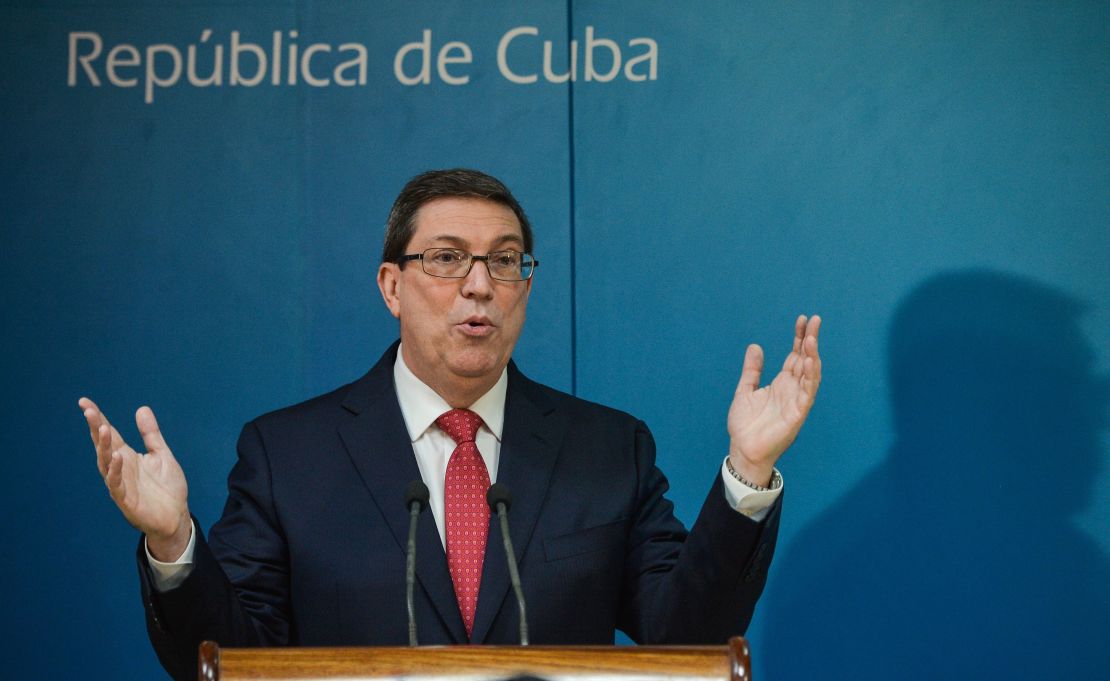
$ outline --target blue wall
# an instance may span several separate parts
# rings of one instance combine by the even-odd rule
[[[145,641],[133,559],[135,534],[118,515],[98,477],[76,399],[90,394],[137,443],[129,415],[150,403],[189,477],[191,506],[206,525],[217,518],[240,424],[256,415],[358,377],[397,333],[373,285],[383,226],[392,198],[406,179],[425,168],[466,165],[491,171],[512,186],[536,225],[541,268],[516,361],[536,379],[633,412],[652,425],[681,517],[691,521],[727,445],[724,420],[746,342],[760,342],[778,362],[797,312],[824,315],[825,385],[803,435],[781,463],[788,489],[778,556],[750,633],[760,678],[802,678],[834,667],[834,677],[1100,678],[1110,657],[1098,637],[1110,629],[1110,484],[1106,431],[1110,341],[1110,7],[1105,3],[716,2],[254,3],[146,2],[6,3],[0,10],[0,209],[4,306],[2,446],[5,651],[16,672],[62,679],[110,668],[103,678],[151,678],[159,668]],[[231,33],[269,53],[273,32],[282,33],[283,72],[252,87],[230,84]],[[430,29],[429,84],[404,85],[393,70],[396,53]],[[587,79],[586,36],[616,43],[623,65],[612,80]],[[183,57],[176,85],[146,87],[149,45],[169,45]],[[287,83],[288,46],[329,45],[308,62],[308,76],[330,84]],[[569,39],[578,42],[574,84],[547,82],[543,43],[551,40],[552,74],[567,72]],[[198,78],[212,73],[216,45],[222,46],[222,85],[190,85],[186,60],[193,45]],[[472,61],[444,63],[448,84],[436,68],[439,52],[452,40],[468,45]],[[503,55],[510,76],[537,74],[536,83],[516,84],[498,65],[498,42],[516,27],[536,27],[509,42]],[[92,50],[91,32],[102,42],[95,87],[78,59]],[[157,48],[152,76],[172,81],[172,50]],[[596,43],[590,75],[611,71],[611,49]],[[112,85],[107,53],[120,44],[135,46],[138,66],[121,47]],[[414,49],[401,63],[403,78],[419,76],[421,53]],[[365,84],[356,67],[334,74],[364,47]],[[250,78],[259,64],[244,52],[239,75]],[[44,658],[17,650],[57,650]]]

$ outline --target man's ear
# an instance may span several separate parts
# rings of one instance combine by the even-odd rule
[[[401,273],[399,265],[395,263],[382,263],[378,272],[377,281],[384,303],[394,317],[399,319],[401,307],[399,294]]]

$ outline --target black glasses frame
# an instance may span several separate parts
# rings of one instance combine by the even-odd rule
[[[496,280],[513,282],[530,280],[534,274],[540,262],[528,253],[511,249],[505,249],[498,251],[493,251],[484,255],[476,255],[460,249],[445,247],[431,247],[418,254],[406,254],[397,259],[398,264],[417,260],[421,261],[422,271],[427,275],[439,278],[460,279],[468,276],[474,265],[474,261],[482,261],[486,263],[487,270],[491,278]],[[433,251],[449,250],[467,254],[469,258],[469,264],[465,272],[456,276],[447,276],[429,273],[423,263],[426,255]],[[519,279],[506,279],[495,276],[489,266],[490,257],[504,252],[512,252],[522,256],[532,257],[532,263],[527,277]]]

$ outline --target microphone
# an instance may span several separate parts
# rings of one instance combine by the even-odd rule
[[[491,510],[498,515],[506,558],[509,570],[511,583],[517,599],[519,611],[519,635],[521,645],[529,645],[525,601],[521,586],[518,568],[510,536],[507,513],[512,501],[511,494],[506,486],[499,483],[495,483],[489,487],[486,497]]]
[[[430,494],[427,486],[420,480],[412,480],[407,487],[405,494],[405,505],[410,514],[409,529],[406,550],[406,571],[405,575],[406,589],[406,603],[408,618],[408,624],[409,646],[417,647],[417,639],[414,600],[416,537],[417,524],[420,513],[427,506]]]

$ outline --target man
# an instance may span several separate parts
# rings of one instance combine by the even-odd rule
[[[400,339],[365,377],[324,396],[256,419],[243,429],[223,516],[205,539],[188,512],[186,480],[146,406],[135,417],[148,454],[132,451],[91,400],[80,399],[106,485],[125,517],[146,535],[138,551],[149,633],[163,665],[178,679],[195,674],[196,645],[206,637],[227,645],[403,644],[406,640],[403,571],[407,519],[402,490],[418,476],[430,487],[433,524],[424,520],[418,542],[416,617],[422,643],[515,643],[518,622],[499,541],[487,542],[490,519],[482,498],[492,480],[508,485],[515,497],[510,524],[529,610],[533,643],[612,643],[615,628],[644,643],[719,642],[745,629],[763,586],[776,535],[781,481],[773,464],[794,439],[812,404],[821,378],[817,339],[821,319],[798,317],[792,351],[772,384],[758,388],[763,361],[760,347],[750,345],[728,419],[730,451],[690,535],[673,516],[665,479],[654,465],[654,444],[646,426],[632,417],[531,382],[509,361],[524,321],[534,270],[531,227],[520,205],[501,182],[474,170],[426,172],[406,184],[391,212],[378,282],[385,305],[400,322]]]

